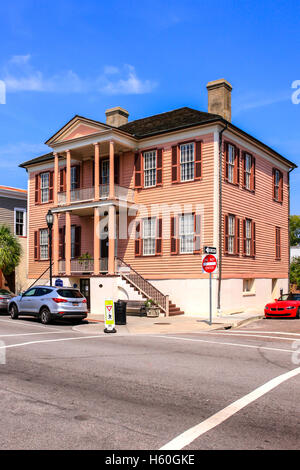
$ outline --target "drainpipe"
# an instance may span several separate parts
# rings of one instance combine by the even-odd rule
[[[222,269],[222,194],[223,172],[222,149],[222,135],[224,131],[229,127],[227,122],[225,126],[219,133],[219,246],[218,253],[219,251],[218,262],[218,298],[217,307],[218,313],[220,313],[221,305],[221,291]]]
[[[294,169],[295,168],[291,168],[288,172],[287,174],[288,182],[288,292],[290,292],[290,174]]]

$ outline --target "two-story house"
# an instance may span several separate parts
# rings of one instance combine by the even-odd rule
[[[252,136],[231,123],[231,85],[224,79],[208,83],[208,113],[186,107],[129,122],[127,111],[119,107],[106,110],[106,123],[76,116],[45,142],[52,152],[23,163],[29,178],[29,277],[35,280],[49,267],[48,233],[45,217],[50,208],[54,215],[53,240],[53,273],[68,285],[77,284],[88,297],[91,313],[103,313],[104,298],[138,299],[143,295],[154,299],[166,314],[186,313],[190,315],[205,314],[208,310],[208,275],[202,272],[202,251],[204,245],[218,247],[218,270],[213,276],[213,311],[230,312],[261,307],[282,289],[288,290],[289,256],[288,219],[289,215],[289,173],[296,165]]]
[[[19,240],[22,252],[20,262],[15,271],[8,275],[4,276],[0,270],[0,288],[7,288],[14,292],[18,293],[28,287],[27,272],[27,191],[22,189],[4,186],[0,186],[0,225],[5,225],[10,227],[11,231]]]

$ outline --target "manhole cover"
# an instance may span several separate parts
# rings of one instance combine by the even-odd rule
[[[170,325],[170,323],[153,323],[156,325]]]

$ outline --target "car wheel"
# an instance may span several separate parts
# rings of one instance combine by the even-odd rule
[[[49,324],[51,321],[51,315],[48,309],[47,308],[43,308],[40,313],[40,319],[43,324]]]
[[[300,319],[300,308],[299,306],[296,314],[296,318],[295,316],[296,319]]]
[[[12,306],[11,304],[10,310],[10,314],[12,319],[18,319],[18,309],[16,305],[14,303]]]

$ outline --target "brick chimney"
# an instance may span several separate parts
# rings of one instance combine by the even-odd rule
[[[108,109],[105,111],[106,117],[106,124],[111,125],[109,126],[119,127],[127,123],[128,123],[128,121],[129,113],[124,109],[120,107],[116,107]]]
[[[220,79],[218,80],[212,81],[207,84],[208,96],[208,112],[211,113],[220,115],[228,121],[231,121],[231,95],[232,87],[229,82],[224,79]]]

